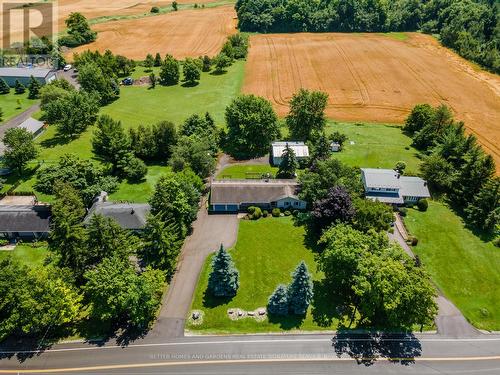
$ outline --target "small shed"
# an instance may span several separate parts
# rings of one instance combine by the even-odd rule
[[[32,76],[36,79],[43,85],[49,83],[55,79],[56,79],[56,73],[54,70],[46,68],[18,67],[0,67],[0,78],[4,79],[5,81],[10,87],[14,87],[17,79],[21,83],[26,86],[28,85]]]
[[[30,117],[19,125],[17,126],[20,128],[26,129],[28,132],[32,133],[34,137],[35,137],[42,133],[44,128],[44,124],[43,122]]]

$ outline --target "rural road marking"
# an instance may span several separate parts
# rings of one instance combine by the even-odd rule
[[[332,338],[328,339],[289,339],[245,340],[229,340],[209,341],[175,342],[144,344],[136,344],[125,346],[114,345],[70,348],[29,350],[25,351],[0,351],[0,354],[23,354],[49,352],[53,353],[58,352],[84,351],[93,350],[128,349],[150,347],[175,346],[217,345],[238,344],[292,343],[308,343],[317,342],[332,343]],[[398,339],[380,339],[380,342],[411,342],[415,341],[422,342],[479,342],[500,341],[500,337],[496,338],[465,338],[461,339],[445,338],[424,338],[420,339],[416,338]],[[340,339],[334,341],[346,341],[351,342],[372,341],[365,339]]]
[[[264,359],[220,360],[196,361],[146,363],[115,365],[89,366],[85,367],[45,369],[21,370],[0,370],[0,374],[42,373],[58,373],[82,371],[94,371],[157,367],[170,367],[210,365],[252,364],[273,363],[287,363],[294,362],[298,363],[311,362],[331,362],[364,361],[369,361],[373,360],[380,361],[388,361],[392,362],[397,361],[434,362],[467,361],[493,361],[500,360],[500,356],[488,356],[484,357],[447,357],[395,358],[379,358],[375,357],[359,358],[340,358],[336,357],[328,358],[296,358]]]

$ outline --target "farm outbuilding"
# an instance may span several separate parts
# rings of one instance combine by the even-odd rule
[[[0,67],[0,78],[4,79],[7,84],[11,87],[14,87],[17,79],[21,84],[26,86],[28,85],[32,76],[39,81],[39,83],[43,85],[49,83],[55,79],[56,79],[56,73],[54,70],[45,68],[37,68],[15,67]]]
[[[282,142],[276,142],[272,143],[272,164],[275,166],[279,166],[282,161],[282,156],[287,146],[294,152],[295,156],[298,161],[307,159],[309,156],[309,149],[307,145],[303,142],[293,141],[286,141]]]
[[[212,182],[210,200],[210,212],[215,213],[233,213],[246,210],[249,206],[257,206],[263,209],[269,209],[278,208],[288,210],[304,210],[306,207],[306,202],[299,199],[297,195],[299,184],[294,180],[225,180]]]
[[[35,119],[30,117],[19,125],[17,127],[22,128],[33,134],[34,138],[38,135],[43,131],[44,127],[44,122]]]

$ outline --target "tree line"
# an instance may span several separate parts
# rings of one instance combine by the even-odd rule
[[[239,26],[242,31],[281,32],[373,32],[404,31],[421,31],[432,34],[439,34],[442,43],[458,52],[461,56],[478,63],[495,72],[500,74],[500,22],[498,2],[491,0],[396,0],[392,1],[380,0],[329,0],[321,1],[299,0],[238,0],[236,6],[239,22]]]

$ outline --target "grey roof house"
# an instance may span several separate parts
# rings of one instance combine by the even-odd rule
[[[22,238],[23,239],[36,239],[45,238],[49,234],[50,228],[51,209],[50,206],[44,205],[0,205],[0,236],[10,239]]]
[[[19,125],[17,126],[20,128],[26,129],[28,132],[32,133],[35,138],[38,135],[43,131],[44,127],[44,122],[36,120],[36,119],[30,117],[27,119]]]
[[[362,168],[362,178],[365,191],[365,196],[367,199],[376,200],[384,203],[393,204],[415,203],[424,198],[430,198],[430,193],[426,181],[418,177],[402,176],[396,171],[388,169],[384,169]]]
[[[269,209],[276,208],[292,210],[302,210],[306,208],[306,202],[299,199],[297,195],[299,184],[294,180],[271,180],[229,180],[213,181],[211,186],[210,201],[210,212],[215,213],[233,213],[246,210],[249,206],[258,206],[264,209]]]
[[[84,220],[84,224],[88,224],[93,215],[101,215],[105,217],[114,219],[123,229],[134,231],[140,231],[144,229],[150,209],[149,204],[110,202],[107,201],[107,193],[102,192],[95,200],[87,215]]]
[[[54,70],[45,68],[12,67],[0,67],[0,78],[3,78],[9,86],[14,87],[16,80],[19,80],[24,86],[28,85],[32,76],[36,79],[42,84],[46,84],[51,82],[52,80],[56,79],[56,73]]]
[[[303,160],[309,158],[309,149],[307,145],[306,146],[304,142],[286,141],[282,142],[273,142],[271,146],[272,150],[272,164],[275,166],[279,166],[282,161],[282,156],[287,146],[294,151],[297,160]]]

